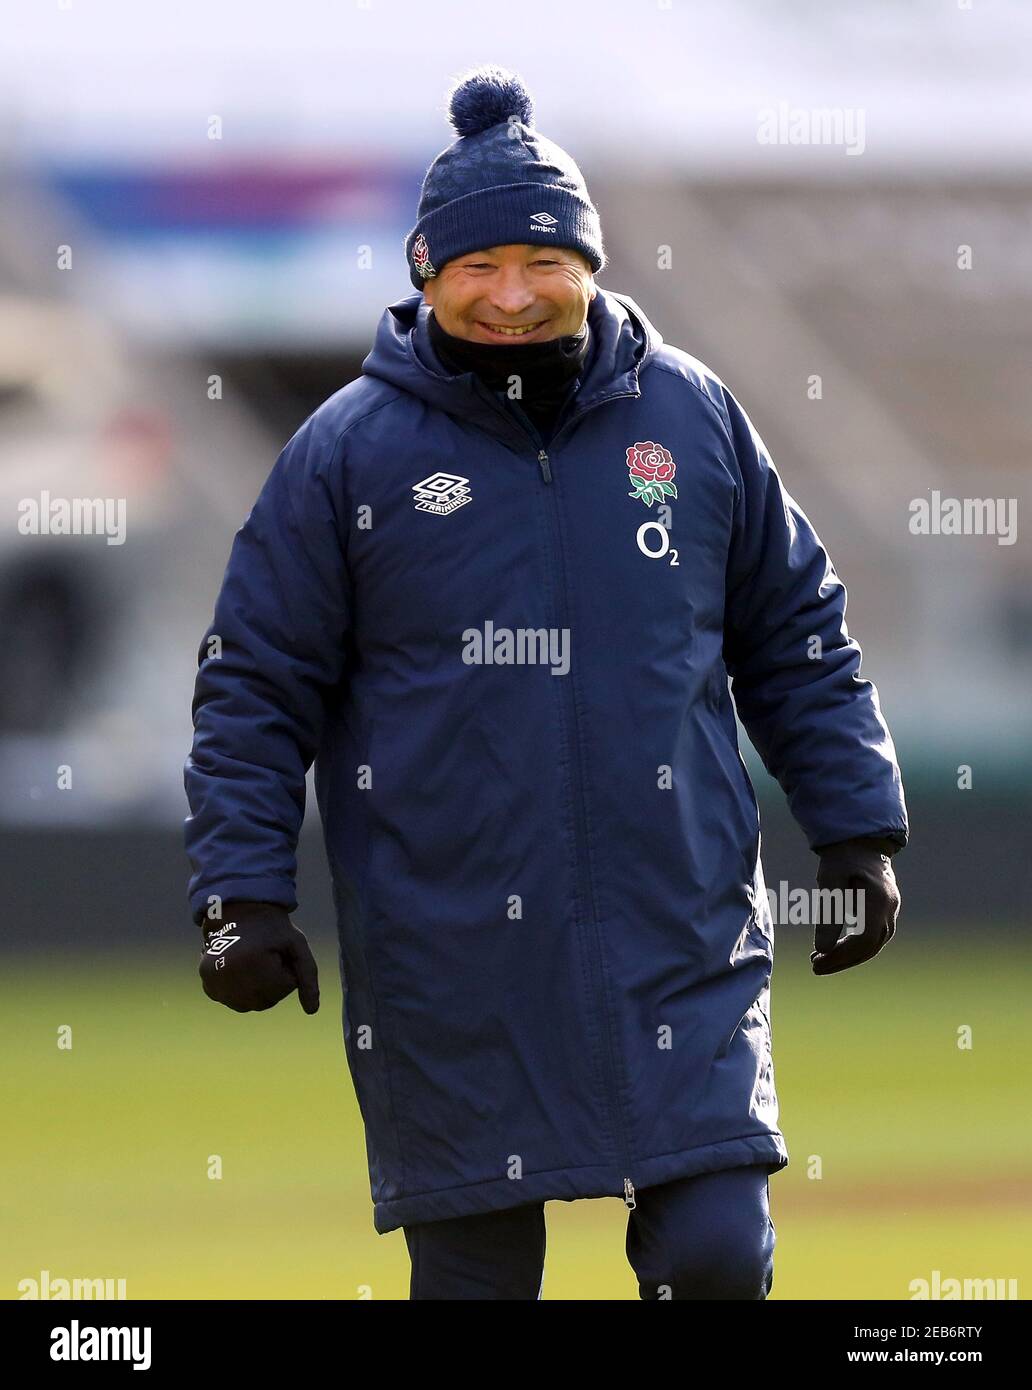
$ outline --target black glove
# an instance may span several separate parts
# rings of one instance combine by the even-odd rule
[[[845,924],[832,922],[816,925],[813,951],[810,958],[815,975],[826,975],[850,968],[873,958],[893,936],[901,900],[891,863],[891,855],[899,846],[889,841],[872,837],[847,840],[819,848],[820,861],[817,873],[817,884],[820,889],[863,890],[862,909],[863,931],[843,937],[841,944],[836,944]]]
[[[304,934],[293,925],[285,908],[270,903],[236,901],[223,903],[223,919],[217,923],[203,922],[204,944],[199,972],[206,996],[239,1012],[267,1010],[297,988],[301,1005],[306,1014],[314,1014],[319,1006],[317,966]]]

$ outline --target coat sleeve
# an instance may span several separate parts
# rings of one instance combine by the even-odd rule
[[[201,922],[212,897],[270,902],[295,909],[296,845],[305,810],[306,776],[319,746],[327,697],[343,678],[350,607],[339,484],[340,442],[311,416],[283,449],[243,526],[236,533],[210,626],[201,641],[192,709],[195,738],[183,770],[190,815],[185,822],[186,848],[193,871],[187,892],[194,921]]]
[[[900,772],[892,739],[882,714],[875,685],[860,675],[861,649],[845,625],[846,590],[811,523],[786,489],[757,431],[731,392],[721,389],[732,452],[730,464],[737,488],[728,560],[723,651],[738,715],[767,770],[778,781],[812,849],[853,837],[888,836],[901,848],[907,844],[909,828]]]

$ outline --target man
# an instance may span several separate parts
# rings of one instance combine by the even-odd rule
[[[628,1206],[627,1252],[644,1299],[764,1299],[771,1289],[774,1236],[767,1177],[788,1164],[773,1081],[769,1004],[774,935],[761,866],[757,804],[738,746],[733,704],[820,859],[820,887],[865,890],[863,923],[819,925],[812,969],[826,975],[870,959],[893,934],[899,903],[889,857],[908,840],[908,821],[894,747],[844,620],[845,590],[735,397],[703,364],[663,341],[634,301],[594,285],[604,259],[598,216],[573,160],[533,128],[530,99],[516,77],[491,67],[458,84],[450,102],[457,138],[430,166],[406,250],[415,292],[386,311],[360,377],[324,402],[288,442],[235,542],[198,665],[193,752],[186,765],[191,908],[206,940],[200,970],[207,994],[237,1010],[269,1008],[296,987],[307,1013],[319,1007],[315,962],[288,914],[296,908],[294,852],[313,760],[340,935],[345,1045],[365,1124],[376,1230],[404,1228],[412,1260],[412,1298],[536,1298],[541,1293],[545,1200],[621,1195]]]

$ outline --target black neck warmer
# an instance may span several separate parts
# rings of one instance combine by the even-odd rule
[[[519,376],[523,395],[518,403],[547,440],[586,362],[590,344],[590,334],[586,321],[580,333],[531,344],[496,344],[475,342],[452,335],[442,329],[431,309],[427,321],[432,345],[443,366],[456,373],[473,372],[494,392],[508,391],[511,376]]]

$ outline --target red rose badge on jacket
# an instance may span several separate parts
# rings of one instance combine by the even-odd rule
[[[642,500],[647,506],[663,501],[666,496],[677,497],[676,485],[672,482],[676,469],[670,451],[660,444],[648,440],[627,447],[626,453],[629,478],[636,490],[627,495]]]

